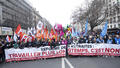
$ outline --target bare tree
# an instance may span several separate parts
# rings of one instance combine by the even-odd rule
[[[89,2],[86,0],[87,2],[86,1],[86,6],[83,7],[85,8],[80,7],[77,11],[76,9],[72,17],[74,21],[75,21],[79,22],[83,24],[85,24],[85,22],[81,22],[83,20],[86,21],[84,20],[88,20],[89,25],[90,23],[91,30],[95,29],[93,28],[99,25],[103,22],[105,21],[107,9],[106,11],[105,1],[104,3],[105,0],[94,0],[90,2]]]

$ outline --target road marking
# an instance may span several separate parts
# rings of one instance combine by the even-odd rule
[[[62,68],[65,68],[65,60],[66,62],[69,66],[70,68],[74,68],[70,62],[69,63],[68,59],[64,58],[62,58]]]
[[[65,68],[65,65],[64,58],[62,58],[62,68]]]
[[[70,63],[68,59],[64,58],[64,59],[70,67],[70,68],[74,68],[71,63]]]

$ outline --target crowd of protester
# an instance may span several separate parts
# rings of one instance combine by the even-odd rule
[[[120,36],[118,35],[106,35],[103,37],[102,37],[98,35],[94,35],[96,36],[88,35],[90,36],[85,36],[77,37],[73,37],[73,39],[74,39],[73,42],[74,42],[75,39],[76,42],[75,43],[100,43],[113,44],[120,44]]]
[[[120,36],[118,35],[107,35],[103,37],[102,37],[99,35],[94,35],[96,36],[91,35],[87,36],[73,37],[68,36],[65,38],[66,37],[61,37],[61,38],[57,40],[53,39],[52,40],[46,39],[48,40],[42,39],[38,39],[40,40],[35,39],[34,41],[29,41],[26,43],[22,42],[21,43],[19,39],[17,42],[13,41],[9,42],[3,41],[0,43],[6,47],[4,48],[10,48],[15,47],[13,48],[18,48],[18,47],[22,49],[22,48],[27,47],[37,47],[46,46],[50,46],[51,48],[57,46],[61,45],[65,45],[75,43],[100,43],[115,44],[120,44]]]
[[[38,47],[36,48],[40,47],[49,46],[52,48],[53,48],[60,45],[68,45],[74,43],[79,43],[77,44],[81,43],[79,44],[84,43],[100,43],[115,44],[120,44],[120,35],[116,34],[118,35],[107,35],[103,37],[100,37],[100,35],[94,35],[82,36],[82,35],[79,37],[72,37],[68,36],[65,38],[66,37],[62,37],[57,40],[53,39],[52,40],[46,39],[48,40],[42,39],[38,39],[40,40],[35,39],[34,41],[29,41],[26,43],[22,42],[21,43],[19,39],[16,41],[18,42],[16,42],[12,40],[10,41],[12,42],[8,42],[4,39],[1,39],[0,42],[0,61],[4,60],[4,56],[3,52],[4,54],[4,49],[8,48],[6,49],[13,48],[18,48],[23,49],[25,47]]]

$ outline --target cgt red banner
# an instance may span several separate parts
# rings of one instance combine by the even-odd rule
[[[68,48],[68,54],[70,55],[74,55],[87,56],[91,56],[102,55],[115,56],[120,56],[120,45],[110,44],[71,44],[73,45],[69,45]]]
[[[62,46],[58,46],[53,49],[52,50],[49,46],[37,48],[31,48],[17,49],[12,48],[10,49],[5,49],[5,52],[6,62],[16,61],[31,60],[45,58],[49,58],[60,57],[64,57],[66,54],[66,46],[64,45],[60,45]]]

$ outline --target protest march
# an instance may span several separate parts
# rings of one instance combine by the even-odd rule
[[[81,32],[78,30],[73,26],[69,25],[65,28],[62,27],[62,24],[57,24],[50,30],[52,31],[48,31],[48,28],[44,26],[45,25],[41,22],[39,22],[37,26],[37,28],[28,28],[28,31],[26,35],[22,30],[21,25],[19,24],[14,33],[14,36],[11,36],[11,37],[7,35],[6,40],[1,40],[1,44],[3,48],[2,49],[4,50],[2,56],[4,56],[4,60],[7,62],[16,61],[33,60],[41,59],[52,58],[61,57],[65,57],[66,55],[79,56],[104,56],[102,55],[111,56],[120,56],[120,33],[112,35],[108,34],[107,35],[107,30],[106,25],[107,27],[107,21],[105,25],[105,26],[100,34],[95,33],[90,35],[88,35],[87,27],[88,21],[86,24],[85,28],[86,28],[85,32]]]
[[[120,12],[120,0],[0,0],[0,68],[119,68],[120,66]]]

